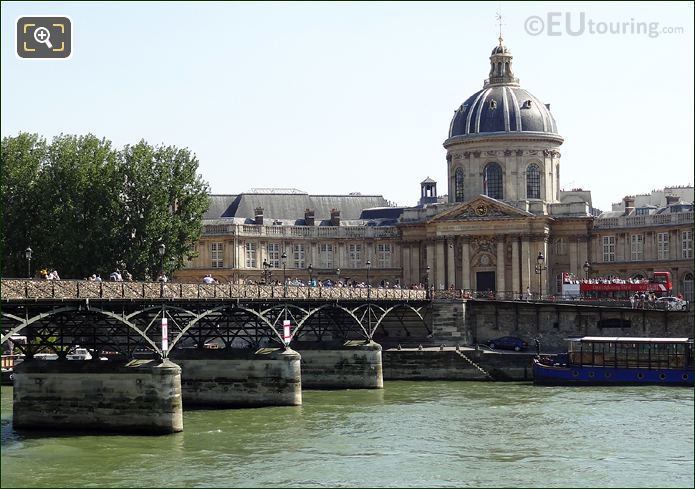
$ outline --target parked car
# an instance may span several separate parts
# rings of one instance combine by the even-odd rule
[[[512,336],[506,336],[489,340],[484,343],[492,349],[502,349],[518,351],[522,351],[528,349],[528,344],[520,338]]]
[[[676,297],[668,296],[670,297],[661,297],[656,300],[656,304],[658,308],[670,310],[686,310],[687,306],[687,301]]]

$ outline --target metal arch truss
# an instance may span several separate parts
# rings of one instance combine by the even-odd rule
[[[192,301],[184,302],[162,301],[158,303],[87,301],[76,303],[42,304],[38,301],[4,305],[0,320],[2,328],[2,343],[19,336],[26,336],[26,344],[13,342],[15,348],[30,357],[38,353],[54,353],[63,358],[77,345],[93,350],[93,357],[102,356],[131,359],[141,354],[165,358],[173,349],[228,348],[232,349],[287,348],[292,341],[326,342],[380,339],[384,341],[431,336],[432,331],[426,318],[429,304],[399,303],[316,301],[307,302],[221,301],[213,303]],[[168,350],[162,350],[162,320],[166,316],[168,325]],[[283,322],[290,320],[292,334],[286,342],[283,336]]]

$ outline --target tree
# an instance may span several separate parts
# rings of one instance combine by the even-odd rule
[[[23,252],[28,245],[34,250],[33,268],[57,268],[63,278],[82,278],[95,273],[107,274],[118,266],[125,267],[137,278],[154,278],[159,269],[159,244],[166,244],[166,271],[179,269],[192,254],[194,245],[200,237],[202,216],[208,206],[208,186],[197,173],[198,161],[189,150],[168,146],[152,147],[144,141],[119,151],[112,148],[111,142],[90,134],[85,136],[63,135],[54,138],[50,145],[36,135],[22,133],[15,137],[4,138],[2,142],[2,186],[3,220],[2,241],[3,275],[22,276],[22,266],[26,267]]]
[[[24,250],[30,246],[35,249],[37,227],[35,219],[40,212],[41,196],[38,188],[38,179],[47,149],[45,141],[36,134],[21,133],[16,137],[4,137],[0,146],[1,170],[0,188],[2,207],[2,231],[0,235],[0,248],[2,252],[1,270],[3,275],[16,276],[25,276],[27,271]],[[33,258],[41,257],[38,252]]]
[[[126,146],[120,154],[123,177],[122,198],[127,218],[121,242],[124,246],[123,251],[128,267],[141,276],[149,275],[153,279],[159,271],[159,245],[163,243],[166,247],[164,270],[169,271],[181,268],[186,260],[193,256],[193,247],[200,237],[202,216],[209,206],[208,185],[197,175],[198,161],[188,150],[169,146],[153,147],[142,141],[133,146]]]

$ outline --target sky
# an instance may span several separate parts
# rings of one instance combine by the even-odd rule
[[[1,137],[25,131],[51,138],[59,134],[92,134],[109,139],[118,147],[140,141],[190,148],[200,160],[199,172],[215,194],[234,194],[256,188],[295,188],[313,194],[377,194],[398,205],[416,205],[421,181],[429,176],[438,182],[438,194],[447,194],[444,141],[455,109],[482,86],[489,69],[489,56],[500,32],[495,13],[501,12],[503,37],[514,57],[514,70],[522,86],[551,107],[562,137],[561,188],[592,190],[593,206],[606,211],[625,195],[646,193],[666,186],[693,185],[693,3],[427,2],[151,2],[1,2]],[[74,52],[68,60],[23,60],[16,56],[14,30],[19,16],[64,14],[72,19]]]

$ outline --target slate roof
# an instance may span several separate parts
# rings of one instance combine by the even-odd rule
[[[210,195],[210,201],[209,208],[202,218],[207,219],[230,218],[241,218],[254,219],[256,207],[263,207],[264,220],[272,223],[273,219],[283,220],[303,221],[306,209],[313,210],[315,219],[317,223],[321,220],[330,219],[331,210],[335,209],[340,211],[341,220],[360,219],[363,209],[376,208],[388,208],[388,203],[381,195],[318,195],[298,194],[243,193],[234,195]]]

